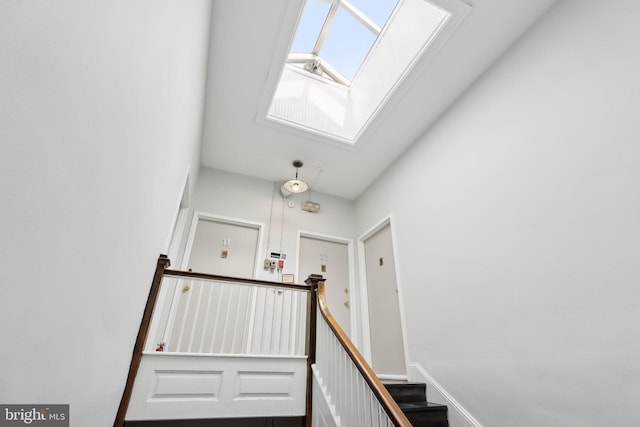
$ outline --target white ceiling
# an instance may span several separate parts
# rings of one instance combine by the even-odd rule
[[[473,8],[457,31],[421,73],[411,73],[361,138],[356,149],[280,125],[264,123],[259,114],[267,83],[273,79],[272,65],[283,63],[302,0],[236,1],[213,0],[213,5],[202,155],[202,165],[273,181],[283,181],[294,176],[292,161],[298,158],[304,162],[300,177],[310,183],[314,190],[354,200],[364,190],[403,152],[432,125],[437,118],[539,18],[555,0],[475,0],[469,3]]]

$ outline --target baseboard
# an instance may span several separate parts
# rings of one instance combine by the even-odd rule
[[[447,405],[448,409],[449,427],[482,427],[482,425],[431,376],[426,371],[419,363],[415,362],[408,365],[408,374],[410,381],[419,382],[424,382],[427,386],[427,394],[428,400],[435,403],[439,403]]]

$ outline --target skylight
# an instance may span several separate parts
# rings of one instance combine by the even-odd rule
[[[274,56],[274,61],[257,119],[276,126],[283,125],[321,137],[321,141],[342,143],[353,147],[386,104],[406,81],[418,77],[470,10],[470,6],[460,0],[307,0],[301,10],[299,2],[290,2],[290,10],[281,37],[281,54]]]
[[[325,77],[342,84],[349,85],[362,65],[399,0],[307,0],[295,34],[287,62],[298,66],[311,73]]]

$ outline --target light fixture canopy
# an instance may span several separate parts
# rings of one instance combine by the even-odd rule
[[[309,188],[308,184],[303,181],[298,179],[298,169],[303,166],[303,162],[299,160],[295,160],[292,164],[296,168],[296,172],[295,179],[290,180],[286,181],[283,185],[284,190],[290,193],[297,194],[306,192]]]

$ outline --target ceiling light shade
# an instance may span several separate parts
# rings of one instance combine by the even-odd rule
[[[294,179],[295,180],[290,180],[284,183],[284,186],[286,190],[292,193],[302,193],[307,191],[308,190],[308,186],[305,182],[300,180]]]
[[[308,184],[303,181],[298,179],[298,169],[304,165],[300,160],[293,161],[293,165],[296,169],[296,174],[295,179],[289,180],[283,184],[283,188],[290,193],[296,194],[306,192],[309,188]]]

